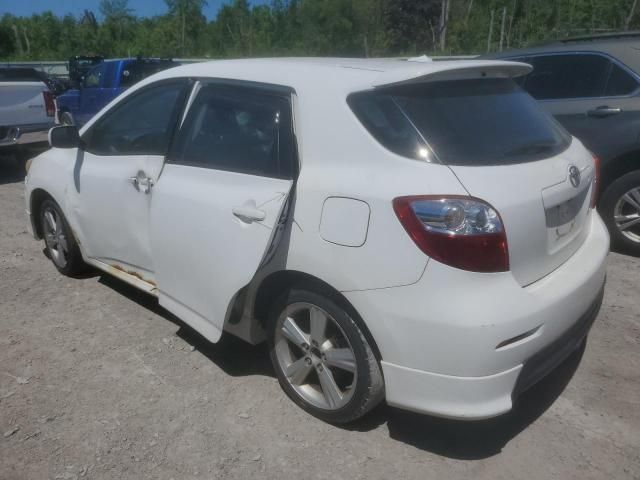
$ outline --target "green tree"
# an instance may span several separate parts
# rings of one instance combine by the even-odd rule
[[[133,10],[129,7],[128,0],[101,0],[99,8],[104,19],[99,29],[97,40],[102,49],[106,49],[115,54],[125,54],[129,44],[135,33],[135,18],[133,15]]]
[[[181,55],[194,54],[198,53],[198,41],[204,32],[206,24],[206,19],[202,13],[202,9],[208,4],[205,0],[164,0],[169,10],[169,16],[175,20],[174,25],[175,32],[174,37],[177,39],[179,51]]]

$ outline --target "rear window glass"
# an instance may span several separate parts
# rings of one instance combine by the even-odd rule
[[[120,87],[128,87],[142,80],[147,77],[164,70],[178,65],[179,64],[169,61],[155,62],[146,62],[143,61],[139,62],[134,62],[124,65],[121,74]]]
[[[433,82],[353,94],[349,97],[348,101],[355,114],[374,137],[384,146],[395,153],[412,158],[454,165],[500,165],[526,162],[550,157],[566,149],[570,143],[571,137],[552,117],[540,108],[536,101],[510,79],[471,79],[465,80]]]

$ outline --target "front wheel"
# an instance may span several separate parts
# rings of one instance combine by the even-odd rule
[[[68,224],[58,205],[52,199],[47,199],[43,203],[40,209],[40,217],[42,232],[44,237],[47,253],[55,266],[62,274],[69,276],[74,276],[83,271],[85,266],[78,245]]]
[[[376,406],[384,398],[384,384],[380,367],[368,342],[360,328],[347,312],[331,299],[310,291],[293,289],[281,296],[272,309],[270,317],[270,356],[280,384],[287,395],[304,410],[325,421],[332,423],[346,423],[360,418]]]
[[[640,171],[633,171],[615,180],[604,192],[599,206],[599,210],[610,232],[612,244],[635,255],[640,255]]]

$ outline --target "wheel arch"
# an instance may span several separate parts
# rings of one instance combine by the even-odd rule
[[[41,222],[39,220],[41,212],[41,207],[45,200],[49,199],[60,205],[51,194],[42,188],[35,188],[30,195],[29,205],[33,228],[34,233],[37,239],[42,239],[43,235]]]
[[[617,179],[626,174],[640,169],[640,149],[636,149],[618,156],[602,164],[600,193],[601,194]]]
[[[236,302],[244,302],[242,319],[251,322],[262,331],[266,331],[266,323],[270,309],[276,299],[283,293],[292,288],[300,288],[309,290],[326,296],[346,311],[349,315],[358,325],[371,347],[378,361],[382,360],[382,356],[375,340],[364,320],[345,296],[329,284],[316,276],[298,270],[279,270],[269,274],[251,289],[249,285],[243,293],[236,296]]]

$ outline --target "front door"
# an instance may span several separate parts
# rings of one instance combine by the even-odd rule
[[[236,294],[253,278],[269,245],[292,186],[296,169],[290,97],[290,93],[204,83],[196,85],[195,97],[168,157],[163,173],[154,189],[151,210],[152,251],[161,304],[191,325],[212,341],[217,341]]]
[[[90,258],[150,281],[154,280],[154,266],[151,254],[149,231],[149,214],[155,186],[160,176],[169,140],[177,122],[178,115],[187,85],[186,81],[174,81],[144,88],[128,97],[103,116],[83,135],[84,149],[78,153],[73,182],[73,214],[79,229],[80,241],[86,255]]]

